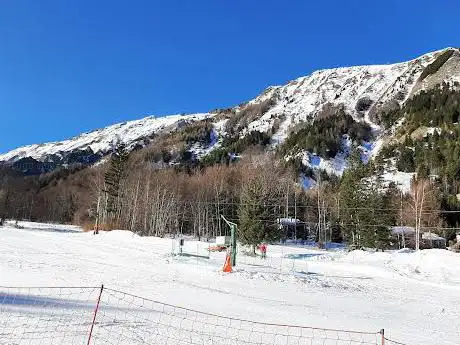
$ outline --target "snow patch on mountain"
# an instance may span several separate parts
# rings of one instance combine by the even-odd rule
[[[352,146],[352,141],[348,135],[344,135],[341,140],[341,150],[333,158],[329,159],[321,157],[316,154],[305,151],[302,155],[302,164],[315,170],[322,170],[326,172],[331,175],[341,176],[345,170],[347,166],[347,159],[351,152]]]
[[[383,180],[385,184],[394,183],[396,186],[401,192],[405,194],[410,192],[411,188],[412,181],[413,179],[416,175],[415,173],[411,173],[403,172],[395,170],[390,170],[392,171],[388,171],[383,174]]]
[[[200,143],[195,143],[190,147],[189,151],[192,152],[196,159],[200,159],[213,151],[221,146],[223,138],[225,135],[225,125],[228,119],[224,119],[213,123],[213,128],[210,134],[210,143],[205,146]]]

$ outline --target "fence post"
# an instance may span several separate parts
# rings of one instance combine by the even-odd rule
[[[381,329],[379,333],[381,334],[381,345],[385,345],[385,340],[384,329]]]
[[[90,331],[89,333],[87,345],[90,345],[91,340],[92,336],[93,329],[95,324],[96,318],[99,308],[101,297],[104,287],[104,285],[102,284],[100,289],[96,305],[93,316],[93,319],[91,325]]]

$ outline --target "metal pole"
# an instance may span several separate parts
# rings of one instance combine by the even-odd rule
[[[95,324],[96,318],[99,308],[101,297],[104,287],[103,283],[101,286],[101,287],[97,301],[97,303],[94,312],[93,319],[91,325],[90,331],[89,333],[87,345],[90,345],[91,340],[92,336],[93,329]]]
[[[232,266],[236,266],[236,247],[237,243],[236,238],[236,230],[237,224],[234,223],[229,221],[222,215],[221,216],[221,217],[227,224],[230,227],[231,231],[231,264]]]
[[[294,188],[294,222],[295,226],[294,231],[294,238],[296,245],[297,243],[297,206],[296,195],[296,191]]]

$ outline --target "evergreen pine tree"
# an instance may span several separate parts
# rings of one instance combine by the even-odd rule
[[[361,160],[359,150],[354,150],[349,157],[348,168],[344,173],[341,181],[339,190],[340,196],[340,221],[346,241],[354,245],[360,245],[360,227],[361,222],[359,212],[363,205],[364,200],[361,188],[361,181],[365,175],[365,167]]]
[[[124,145],[118,145],[111,157],[109,169],[106,172],[104,177],[106,188],[106,211],[109,217],[113,219],[120,212],[120,208],[119,201],[121,197],[120,193],[121,191],[121,183],[126,172],[126,167],[129,154],[126,149]]]
[[[240,204],[238,212],[240,221],[238,228],[239,241],[244,245],[251,245],[255,252],[255,246],[263,242],[271,242],[279,238],[279,232],[274,217],[270,213],[270,209],[267,204],[267,194],[263,179],[258,175],[249,181],[243,189],[241,196]]]
[[[389,226],[393,223],[390,219],[390,214],[388,210],[391,206],[391,199],[384,189],[382,175],[384,171],[377,169],[373,169],[373,177],[367,187],[366,192],[364,195],[366,207],[364,216],[362,217],[366,219],[365,229],[363,237],[363,245],[365,246],[382,250],[388,246],[390,237],[390,233]]]

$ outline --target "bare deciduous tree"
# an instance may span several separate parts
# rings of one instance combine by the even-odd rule
[[[420,247],[421,232],[424,226],[430,229],[438,225],[439,219],[439,201],[436,188],[434,187],[433,182],[428,179],[421,179],[417,180],[413,179],[405,210],[403,210],[403,216],[408,224],[414,224],[415,232],[415,249],[419,251]]]

